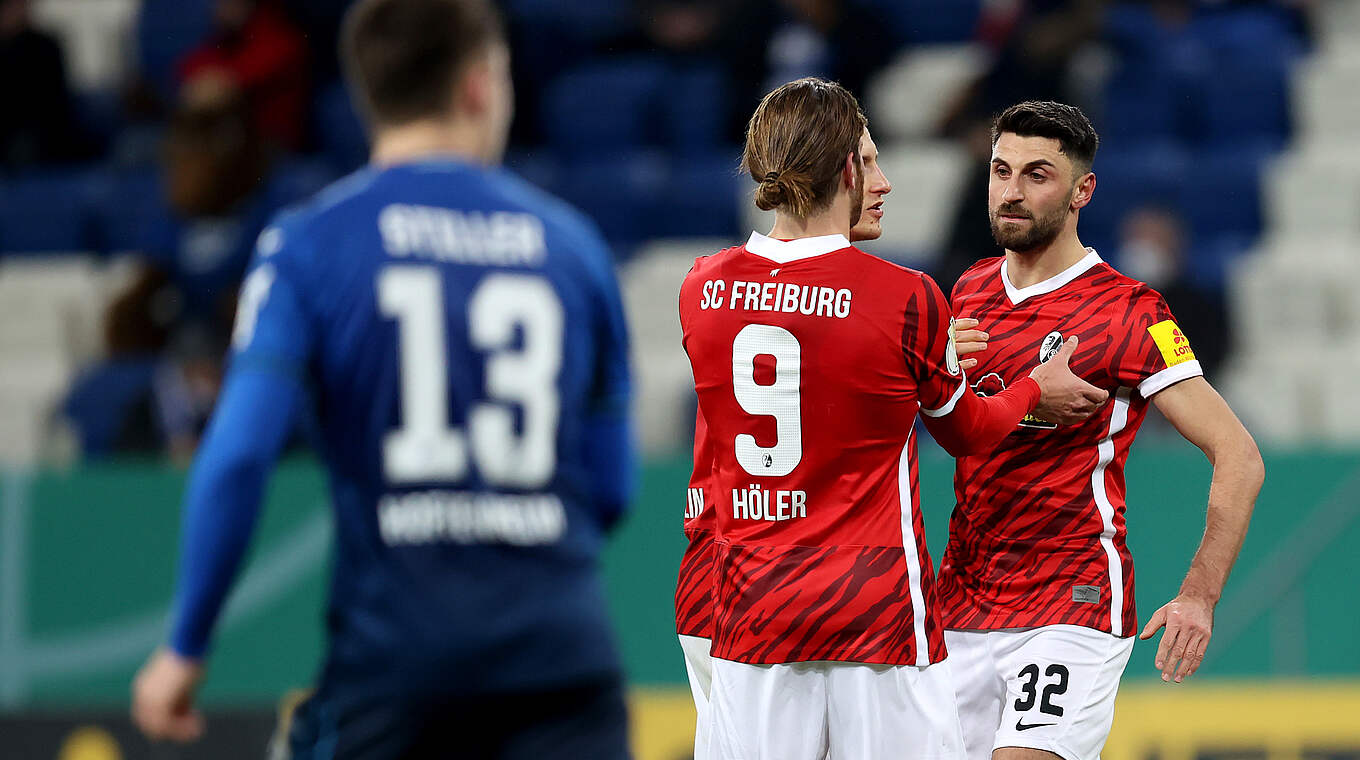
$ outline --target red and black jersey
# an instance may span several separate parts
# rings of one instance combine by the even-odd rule
[[[945,653],[919,504],[913,422],[922,407],[928,414],[950,415],[966,388],[956,362],[946,359],[951,346],[948,303],[932,279],[852,248],[842,234],[783,242],[754,233],[747,244],[699,259],[681,287],[680,308],[685,347],[694,373],[705,444],[699,445],[710,465],[703,489],[703,508],[713,510],[716,533],[709,582],[714,583],[713,656],[756,664],[821,660],[920,665],[941,660]],[[700,582],[684,576],[703,572],[702,546],[693,540],[682,572],[676,612],[687,620],[703,595],[684,591]]]
[[[1073,623],[1126,637],[1136,632],[1132,560],[1126,544],[1124,463],[1152,396],[1172,384],[1203,374],[1188,342],[1160,294],[1144,284],[1119,274],[1091,251],[1079,263],[1049,280],[1019,290],[1010,284],[1004,257],[985,260],[966,271],[953,290],[953,314],[976,319],[991,338],[969,380],[979,394],[992,394],[1025,377],[1036,365],[1054,355],[1069,336],[1079,336],[1079,345],[1069,365],[1076,375],[1110,392],[1110,402],[1084,423],[1063,427],[1028,416],[996,449],[984,455],[959,458],[956,469],[956,503],[938,585],[943,619],[947,628],[987,630]]]

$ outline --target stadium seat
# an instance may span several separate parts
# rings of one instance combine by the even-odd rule
[[[94,247],[93,211],[94,191],[99,176],[97,170],[79,168],[34,172],[9,179],[0,184],[0,253],[85,251]]]
[[[1097,185],[1092,202],[1081,210],[1079,228],[1083,242],[1100,250],[1113,251],[1118,239],[1120,224],[1127,213],[1140,207],[1150,206],[1176,209],[1181,197],[1183,184],[1191,166],[1189,154],[1175,142],[1130,143],[1111,140],[1109,144],[1102,146],[1097,154],[1093,168],[1097,178]]]
[[[568,35],[578,40],[592,41],[603,39],[624,29],[633,10],[628,0],[592,0],[588,3],[577,0],[507,0],[504,4],[507,14],[518,24],[536,24],[555,29],[559,35]]]
[[[727,125],[729,101],[726,76],[717,62],[670,68],[658,99],[662,133],[665,143],[671,150],[684,156],[709,151],[721,143]]]
[[[1200,145],[1265,144],[1277,149],[1286,143],[1291,132],[1291,121],[1289,91],[1289,62],[1266,54],[1258,58],[1232,58],[1216,60],[1195,91],[1194,103],[1193,134]]]
[[[968,86],[987,70],[988,53],[983,46],[972,44],[941,44],[908,48],[871,78],[867,84],[865,104],[868,113],[873,115],[872,133],[877,141],[888,141],[894,139],[925,139],[933,136],[960,90]]]
[[[562,197],[592,218],[615,249],[615,256],[624,257],[638,244],[648,237],[655,216],[660,210],[659,196],[668,177],[668,166],[663,156],[651,151],[608,151],[588,158],[566,163],[558,190]]]
[[[173,93],[176,76],[175,67],[178,61],[205,38],[211,27],[213,0],[143,0],[136,24],[138,55],[142,75],[165,97]]]
[[[648,237],[678,237],[709,236],[731,239],[743,234],[737,206],[743,195],[742,190],[751,183],[739,175],[739,157],[736,153],[718,152],[701,157],[681,158],[670,163],[669,179],[662,184],[658,213],[648,221],[646,232]]]
[[[166,213],[162,180],[157,169],[148,168],[143,170],[113,173],[101,177],[96,191],[95,235],[94,250],[111,253],[148,250],[154,222]]]
[[[874,253],[918,268],[928,268],[943,250],[968,173],[970,159],[961,147],[952,142],[920,141],[887,146],[880,144],[879,163],[895,190],[886,197],[882,238],[866,246]],[[979,216],[977,223],[986,225],[986,218]]]
[[[1354,154],[1351,140],[1302,143],[1269,163],[1263,184],[1271,228],[1309,232],[1328,229],[1344,232],[1360,232],[1360,158]]]
[[[546,90],[542,107],[543,128],[551,146],[565,156],[580,156],[603,150],[626,150],[656,143],[658,135],[655,104],[668,74],[666,66],[654,58],[628,58],[589,64],[563,74],[555,79]]]
[[[1270,144],[1243,144],[1236,147],[1219,148],[1195,153],[1191,164],[1186,165],[1187,181],[1180,184],[1177,206],[1185,216],[1193,236],[1207,238],[1233,233],[1253,236],[1259,234],[1262,228],[1260,188],[1262,171],[1271,154]]]
[[[982,0],[885,0],[873,3],[856,3],[861,6],[870,6],[878,18],[887,19],[894,25],[895,35],[900,42],[912,45],[968,41],[973,38],[977,28],[983,4]]]
[[[315,97],[313,112],[315,138],[318,146],[338,168],[347,172],[365,163],[368,155],[368,143],[362,122],[343,84],[337,81],[323,88]]]

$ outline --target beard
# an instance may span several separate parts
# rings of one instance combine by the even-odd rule
[[[1060,206],[1050,214],[1037,218],[1021,207],[1009,204],[1003,204],[989,213],[989,217],[993,239],[1000,246],[1008,250],[1022,253],[1042,248],[1053,242],[1061,231],[1066,220],[1067,206]],[[1027,215],[1032,222],[1027,229],[1017,229],[1004,226],[998,217],[1002,214],[1016,214]]]
[[[855,162],[855,181],[854,186],[851,191],[851,206],[849,227],[853,228],[859,222],[863,214],[864,184],[864,180],[863,171],[858,162]]]

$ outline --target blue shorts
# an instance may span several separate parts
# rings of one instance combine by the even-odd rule
[[[627,712],[621,680],[612,680],[550,691],[420,701],[342,694],[333,689],[323,689],[296,707],[288,734],[291,760],[423,760],[427,758],[482,760],[628,760]]]

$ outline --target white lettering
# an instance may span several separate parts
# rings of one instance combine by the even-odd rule
[[[850,305],[852,294],[850,290],[846,289],[841,289],[836,291],[835,310],[835,317],[843,319],[849,316],[850,310]]]

